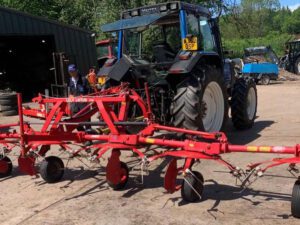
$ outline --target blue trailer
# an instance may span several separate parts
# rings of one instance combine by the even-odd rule
[[[278,78],[279,73],[278,62],[279,62],[278,58],[270,46],[264,47],[266,46],[260,46],[262,47],[258,47],[246,48],[244,51],[244,58],[243,56],[244,65],[242,71],[243,74],[247,74],[253,76],[255,79],[257,83],[261,83],[265,85],[269,84],[271,80],[277,80]]]

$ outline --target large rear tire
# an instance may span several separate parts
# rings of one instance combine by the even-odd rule
[[[228,108],[227,94],[225,89],[224,78],[219,70],[211,67],[207,67],[204,74],[199,70],[195,71],[187,77],[184,81],[177,85],[177,93],[173,99],[171,112],[172,112],[174,126],[194,130],[200,130],[210,132],[214,132],[222,130],[227,120]]]
[[[257,91],[255,82],[251,79],[245,79],[241,78],[235,81],[237,82],[234,84],[231,101],[232,101],[231,107],[232,121],[235,128],[241,130],[248,129],[252,127],[254,123],[255,117],[256,119],[257,105]]]

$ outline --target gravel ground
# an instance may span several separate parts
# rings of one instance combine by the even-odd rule
[[[143,185],[137,183],[138,171],[134,171],[125,190],[117,191],[110,190],[105,182],[104,171],[100,168],[88,168],[76,160],[70,161],[62,181],[55,184],[46,184],[42,179],[23,175],[19,173],[17,168],[16,156],[12,156],[14,165],[13,176],[0,180],[0,224],[130,224],[241,224],[300,224],[299,220],[293,218],[290,214],[290,207],[291,191],[295,178],[286,170],[286,166],[277,167],[266,173],[264,177],[258,180],[248,189],[242,190],[235,185],[235,179],[227,173],[227,169],[210,161],[203,161],[195,168],[204,175],[205,181],[204,197],[201,202],[188,204],[181,199],[179,191],[173,194],[165,194],[163,187],[163,176],[167,161],[162,159],[151,165],[149,175],[145,176],[145,181]],[[293,145],[300,142],[300,81],[291,82],[275,82],[268,86],[258,86],[259,99],[256,125],[250,130],[239,132],[235,131],[230,121],[227,127],[227,133],[231,143],[239,144],[280,145]],[[270,159],[272,155],[235,153],[223,156],[234,164],[244,168],[249,162],[253,162]],[[17,117],[0,117],[0,124],[18,121]],[[123,160],[129,162],[129,166],[133,165],[132,158],[126,155]],[[108,162],[104,160],[100,163],[104,165]],[[66,162],[66,155],[62,156]],[[82,169],[86,169],[84,174]]]

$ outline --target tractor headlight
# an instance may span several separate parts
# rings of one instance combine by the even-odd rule
[[[172,10],[176,10],[178,8],[178,4],[176,3],[171,3],[170,6],[171,11]]]
[[[167,11],[167,5],[164,5],[160,6],[160,11],[162,12]]]
[[[139,11],[137,10],[133,10],[132,12],[131,10],[131,15],[132,17],[139,16]]]

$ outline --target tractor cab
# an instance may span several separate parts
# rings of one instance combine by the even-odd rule
[[[200,6],[181,2],[170,2],[123,11],[121,20],[105,25],[101,27],[102,31],[107,32],[119,32],[118,55],[118,60],[119,68],[116,75],[104,66],[102,74],[109,74],[109,77],[118,81],[122,80],[130,67],[136,78],[145,78],[148,82],[152,80],[156,82],[157,77],[165,79],[170,74],[182,74],[190,72],[192,68],[200,56],[200,51],[217,58],[213,60],[218,60],[221,65],[216,37],[212,31],[213,23],[208,9]]]

